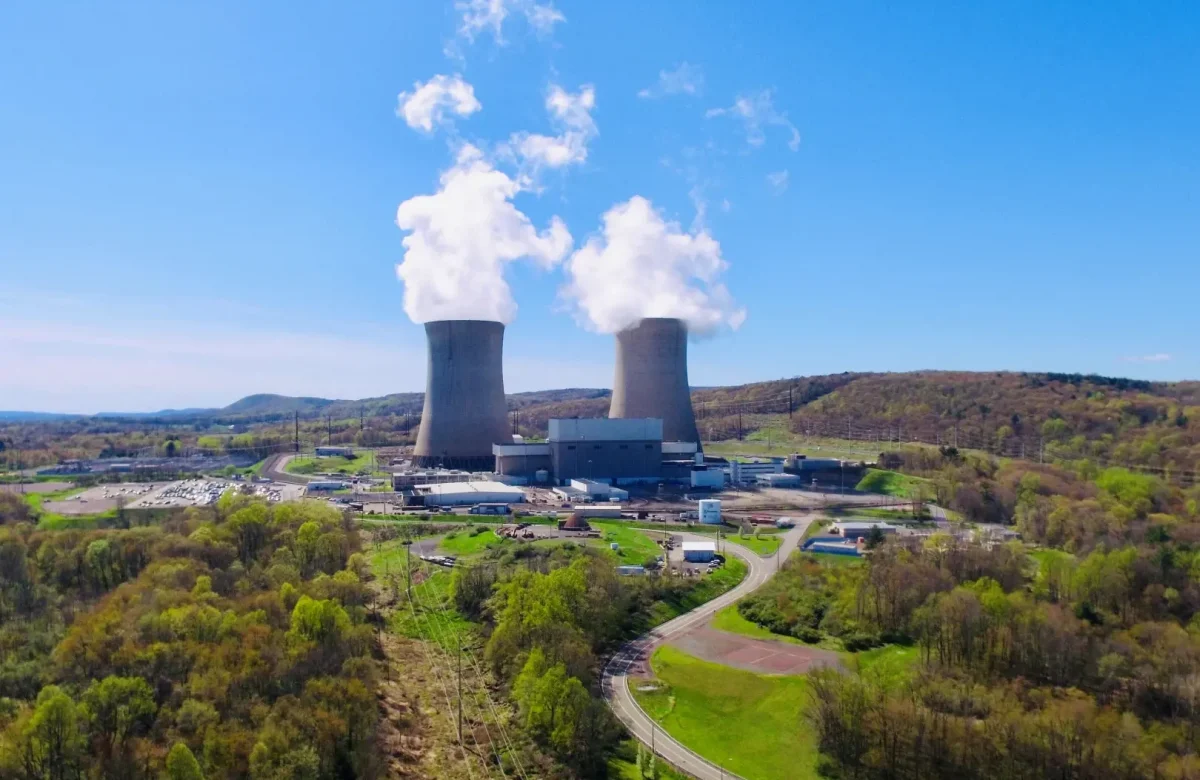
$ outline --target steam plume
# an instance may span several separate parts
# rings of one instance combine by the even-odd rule
[[[548,269],[559,263],[572,247],[572,238],[561,218],[553,217],[548,228],[539,232],[524,213],[511,202],[522,187],[506,174],[494,168],[476,147],[466,144],[460,150],[453,166],[441,174],[439,190],[435,194],[415,196],[399,205],[396,220],[398,227],[410,233],[403,240],[405,255],[396,272],[404,284],[404,308],[409,318],[418,323],[447,319],[476,319],[510,323],[515,316],[517,307],[503,273],[507,264],[526,257]]]
[[[587,328],[606,333],[615,333],[647,317],[682,318],[692,334],[709,334],[724,326],[737,329],[747,316],[718,279],[727,267],[718,242],[704,229],[684,232],[678,223],[666,221],[647,199],[637,196],[616,205],[604,214],[602,230],[572,255],[566,265],[568,282],[560,292]]]

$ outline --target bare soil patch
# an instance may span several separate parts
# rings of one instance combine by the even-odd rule
[[[818,667],[839,665],[839,659],[836,653],[823,649],[745,637],[703,626],[668,642],[691,655],[709,661],[744,670],[762,674],[800,675]]]

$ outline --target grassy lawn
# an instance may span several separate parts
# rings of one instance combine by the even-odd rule
[[[928,484],[928,480],[895,472],[876,469],[867,469],[866,473],[856,487],[857,491],[879,493],[902,498],[912,497],[919,490]]]
[[[857,669],[862,675],[880,680],[887,688],[896,687],[905,683],[911,679],[916,667],[920,662],[920,650],[917,646],[886,645],[881,647],[855,653],[841,653],[842,661],[850,670]]]
[[[758,536],[751,536],[741,537],[736,534],[731,534],[726,540],[743,546],[761,556],[768,556],[775,553],[781,545],[781,540],[779,536],[774,534],[762,534]]]
[[[735,603],[722,609],[715,614],[712,621],[712,628],[757,639],[761,639],[801,645],[806,644],[795,637],[773,633],[767,629],[741,616]]]
[[[439,550],[447,554],[459,557],[475,555],[482,553],[491,546],[505,544],[509,542],[498,537],[491,528],[475,527],[451,533],[444,537],[439,546]]]
[[[630,679],[631,691],[642,707],[673,737],[715,763],[750,780],[766,780],[816,777],[817,748],[800,715],[808,703],[808,683],[804,677],[764,676],[699,660],[668,645],[658,648],[652,657],[652,667],[663,688],[653,692],[636,690],[644,681]]]
[[[285,472],[301,475],[310,475],[320,473],[336,473],[348,475],[353,475],[360,471],[374,472],[377,467],[372,452],[363,452],[352,458],[347,458],[339,456],[315,458],[305,457],[299,457],[291,459],[285,468]]]
[[[591,527],[602,534],[601,543],[606,550],[615,541],[619,546],[617,556],[621,565],[642,565],[647,559],[656,557],[662,553],[661,549],[647,534],[619,524],[595,521],[589,521]]]

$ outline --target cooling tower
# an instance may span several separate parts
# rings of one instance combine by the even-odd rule
[[[663,422],[663,437],[665,441],[700,442],[691,401],[687,368],[687,330],[682,320],[666,318],[645,318],[633,327],[616,334],[616,367],[610,413],[610,418],[661,418]]]
[[[421,421],[414,453],[414,463],[419,466],[491,471],[494,466],[493,443],[511,443],[512,439],[508,426],[502,367],[504,325],[498,322],[474,320],[444,320],[425,323],[428,346],[427,384]]]

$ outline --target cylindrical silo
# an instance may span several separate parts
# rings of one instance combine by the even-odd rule
[[[421,421],[413,459],[418,466],[490,471],[494,467],[493,443],[511,443],[512,439],[508,426],[502,364],[504,325],[500,322],[473,320],[444,320],[425,323],[428,346],[427,384]]]
[[[645,318],[633,327],[616,334],[616,367],[610,413],[610,418],[661,418],[663,422],[663,437],[665,441],[700,442],[691,401],[687,367],[687,330],[682,320],[670,318]]]

